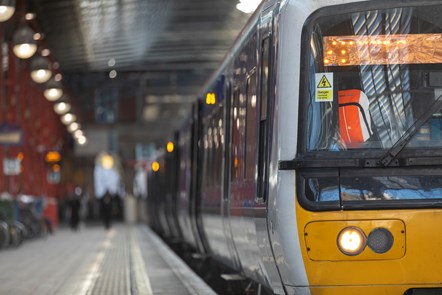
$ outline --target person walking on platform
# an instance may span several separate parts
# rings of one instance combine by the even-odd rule
[[[71,215],[70,222],[71,229],[75,231],[79,228],[78,227],[80,220],[80,206],[81,208],[80,196],[76,194],[72,197],[72,198],[70,202]]]
[[[112,207],[112,198],[111,193],[107,190],[103,197],[101,201],[102,215],[104,223],[106,229],[109,229],[111,225],[111,217],[112,211],[111,213]]]

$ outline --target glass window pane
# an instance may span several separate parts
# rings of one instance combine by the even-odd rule
[[[231,166],[232,173],[231,174],[231,179],[233,180],[240,177],[241,164],[240,163],[241,159],[240,150],[240,114],[241,110],[240,105],[240,97],[239,88],[235,88],[233,95],[233,99],[231,119],[232,141],[232,149],[231,154],[232,152],[231,161],[232,161]]]
[[[246,155],[245,153],[246,161],[246,179],[255,179],[255,175],[257,162],[257,150],[258,140],[257,135],[258,121],[257,123],[258,115],[257,101],[256,90],[256,74],[254,73],[247,79],[247,97],[246,124],[247,128],[246,133]]]
[[[269,62],[270,56],[269,54],[270,38],[266,38],[263,42],[262,49],[262,53],[261,76],[261,115],[260,113],[261,120],[263,120],[267,119],[267,107],[268,95],[269,73]]]
[[[353,149],[366,149],[381,151],[390,148],[419,120],[423,119],[427,121],[419,130],[407,147],[408,149],[421,148],[442,147],[442,117],[439,109],[427,118],[426,111],[437,103],[442,94],[442,23],[437,15],[442,12],[442,7],[438,5],[376,10],[320,17],[315,22],[310,40],[309,73],[308,92],[304,94],[307,117],[306,147],[308,151],[333,151]]]
[[[341,197],[342,201],[380,201],[403,200],[409,200],[442,199],[442,179],[441,175],[400,175],[358,176],[353,176],[346,175],[341,178]],[[436,174],[441,172],[438,170],[433,172]],[[416,172],[416,174],[422,174],[422,171]]]

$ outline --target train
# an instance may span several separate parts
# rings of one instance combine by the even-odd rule
[[[442,1],[406,0],[363,1],[341,0],[264,0],[242,31],[218,68],[208,80],[201,92],[196,94],[191,114],[173,136],[175,148],[158,152],[155,167],[148,175],[148,210],[150,226],[169,243],[181,249],[184,257],[193,258],[205,274],[212,275],[215,268],[225,284],[241,282],[244,294],[399,294],[403,295],[442,294],[442,237],[439,233],[442,223]]]

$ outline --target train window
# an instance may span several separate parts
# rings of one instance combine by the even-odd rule
[[[382,201],[411,200],[440,199],[442,190],[442,178],[440,169],[435,169],[425,171],[414,169],[409,169],[405,175],[389,175],[381,170],[377,171],[376,176],[367,176],[359,171],[350,169],[342,173],[340,182],[341,186],[341,198],[343,202],[360,201]]]
[[[246,124],[247,128],[246,133],[246,152],[245,157],[246,179],[256,180],[255,179],[257,156],[257,127],[258,129],[257,121],[258,113],[257,108],[256,81],[256,71],[247,79],[247,95],[246,120]]]
[[[234,89],[233,96],[233,101],[231,111],[231,126],[232,134],[231,132],[232,142],[231,168],[232,173],[231,174],[231,179],[234,180],[240,176],[240,163],[241,159],[240,154],[240,99],[240,91],[238,87]]]
[[[213,169],[214,171],[215,183],[217,186],[221,186],[223,157],[222,140],[223,133],[222,126],[222,119],[223,109],[221,106],[214,117],[212,125],[214,140],[215,162]]]
[[[222,143],[221,145],[223,131],[222,130],[222,115],[223,109],[219,108],[216,113],[205,120],[202,139],[203,143],[203,164],[204,162],[202,177],[202,188],[205,189],[218,187],[221,185],[222,157]]]
[[[207,176],[210,169],[209,163],[209,154],[208,149],[209,149],[208,128],[206,124],[203,128],[201,147],[202,149],[202,156],[203,170],[201,174],[202,176],[202,188],[206,190],[209,186],[208,180],[209,180]]]
[[[178,182],[179,192],[184,194],[189,192],[190,186],[190,180],[188,176],[190,172],[189,158],[190,152],[190,140],[189,129],[181,132],[179,138],[179,161],[178,178]]]
[[[222,164],[224,168],[223,170],[224,172],[223,176],[224,184],[223,182],[224,187],[228,187],[231,177],[229,176],[232,172],[231,168],[230,163],[232,156],[230,143],[231,145],[231,106],[233,98],[231,82],[227,81],[225,85],[225,97],[226,97],[224,106],[225,110],[225,116],[220,114],[219,128],[221,133],[220,138],[221,150],[224,146]],[[228,199],[229,195],[229,191],[224,189],[223,196],[224,200]]]
[[[261,67],[261,92],[260,115],[260,120],[267,120],[267,109],[268,93],[269,75],[270,47],[270,38],[268,37],[263,40],[262,47],[262,56]]]
[[[216,171],[216,157],[215,140],[215,136],[213,126],[213,118],[211,118],[210,121],[208,131],[208,145],[209,159],[208,163],[209,169],[207,172],[209,179],[210,188],[214,186],[216,181],[215,177]]]
[[[266,37],[262,42],[261,57],[261,74],[260,105],[259,137],[258,174],[258,192],[257,196],[264,202],[266,198],[267,178],[267,169],[268,139],[268,124],[267,120],[268,114],[269,80],[270,74],[270,37]]]
[[[326,151],[367,150],[381,155],[407,137],[405,150],[442,147],[442,23],[440,18],[441,6],[417,6],[320,16],[313,20],[309,45],[308,68],[304,107],[306,132],[304,148],[308,151]]]

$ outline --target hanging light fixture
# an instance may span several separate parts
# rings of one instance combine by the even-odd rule
[[[32,12],[29,12],[25,14],[25,19],[28,21],[34,20],[36,17],[36,13]]]
[[[15,55],[19,58],[23,59],[27,59],[33,56],[37,49],[37,44],[33,37],[34,33],[31,28],[24,26],[20,27],[15,33],[13,37],[13,51]]]
[[[79,129],[74,132],[74,137],[80,145],[83,145],[87,143],[87,139],[82,130]],[[106,154],[107,156],[107,153]]]
[[[4,22],[10,19],[14,13],[15,11],[15,0],[0,0],[0,22]]]
[[[84,136],[84,134],[82,130],[79,129],[74,132],[74,137],[78,139],[80,137]]]
[[[81,145],[85,145],[87,142],[87,138],[84,136],[82,136],[77,139],[79,144]]]
[[[67,125],[75,121],[76,121],[76,116],[70,113],[67,113],[61,117],[61,120],[63,124]]]
[[[60,102],[54,105],[54,110],[57,114],[62,115],[70,111],[71,107],[72,106],[68,103],[64,102]]]
[[[44,91],[44,95],[47,100],[51,101],[55,101],[59,99],[63,95],[63,91],[60,83],[56,81],[53,78],[46,83],[46,88]]]
[[[37,56],[39,57],[34,57],[31,61],[30,65],[31,77],[34,82],[41,84],[46,82],[51,78],[52,74],[49,63],[49,61],[45,58],[41,56]]]
[[[80,127],[81,126],[77,123],[75,122],[71,122],[73,123],[69,124],[68,129],[68,131],[72,133],[79,129]]]
[[[41,53],[42,56],[46,57],[50,55],[50,50],[46,48],[42,50]]]

